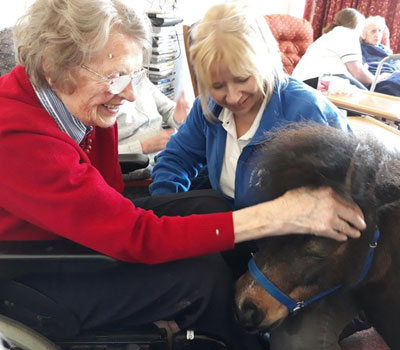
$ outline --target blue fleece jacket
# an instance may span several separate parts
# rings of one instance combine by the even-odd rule
[[[226,132],[220,121],[211,124],[205,119],[199,99],[196,99],[185,123],[180,128],[177,134],[172,136],[165,150],[160,153],[152,174],[152,183],[149,189],[152,195],[187,191],[191,183],[190,179],[197,176],[199,170],[207,164],[210,183],[215,190],[221,191],[219,183],[225,150]],[[290,77],[288,83],[281,83],[276,87],[271,99],[264,110],[260,124],[254,136],[248,145],[244,147],[238,161],[235,180],[235,199],[230,198],[235,209],[241,208],[258,203],[259,199],[252,185],[251,176],[254,165],[251,160],[256,145],[266,141],[265,131],[271,131],[294,122],[307,121],[312,121],[330,125],[345,130],[350,130],[346,120],[337,108],[318,92]],[[213,102],[211,109],[216,117],[220,114],[222,107]]]

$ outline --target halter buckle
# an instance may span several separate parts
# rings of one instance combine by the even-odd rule
[[[299,301],[296,306],[293,310],[293,312],[297,312],[298,311],[305,306],[305,305],[304,301]]]

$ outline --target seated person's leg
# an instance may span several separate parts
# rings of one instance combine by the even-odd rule
[[[138,207],[149,210],[153,210],[157,216],[184,216],[194,214],[201,214],[223,212],[232,210],[232,206],[221,194],[214,190],[195,190],[181,193],[152,196],[141,198],[133,199],[133,203]]]
[[[230,282],[222,284],[226,287],[220,287],[215,289],[213,294],[209,301],[208,307],[198,321],[195,328],[205,330],[215,334],[215,330],[221,329],[216,333],[222,336],[229,329],[234,329],[234,348],[242,350],[247,349],[257,350],[261,346],[257,336],[246,334],[239,327],[233,320],[233,291],[232,274],[225,263],[223,263],[227,271],[223,272],[223,276],[219,273],[214,274],[217,279],[219,274],[224,282],[229,274]],[[214,190],[194,190],[192,191],[174,194],[170,194],[134,199],[133,201],[136,206],[146,209],[152,209],[157,216],[169,215],[179,215],[183,216],[193,214],[200,214],[229,211],[232,210],[231,204],[218,192]],[[221,328],[222,317],[227,319],[227,324]],[[202,283],[199,276],[196,283]],[[222,316],[217,316],[218,311],[222,313]],[[221,254],[217,254],[219,260]],[[211,278],[210,275],[205,278]],[[192,273],[197,275],[197,272]]]
[[[37,274],[21,279],[20,282],[29,286],[48,296],[59,304],[72,312],[80,322],[81,330],[87,330],[99,327],[104,328],[112,324],[121,327],[147,325],[159,320],[175,320],[181,329],[191,328],[196,330],[209,332],[221,336],[227,341],[231,340],[234,325],[231,305],[232,283],[230,272],[219,255],[210,255],[202,257],[153,265],[122,263],[117,267],[95,273],[57,274]]]
[[[359,313],[354,300],[347,292],[340,291],[317,301],[301,310],[297,315],[289,316],[279,327],[272,331],[270,340],[271,350],[309,350],[313,349],[324,350],[340,350],[339,338],[343,330],[350,321]]]
[[[93,273],[79,272],[72,274],[37,274],[22,278],[21,282],[41,292],[55,301],[61,306],[71,311],[79,321],[82,331],[117,324],[121,327],[145,325],[160,320],[175,320],[181,329],[191,329],[217,335],[229,343],[233,343],[235,349],[250,348],[243,344],[247,341],[257,344],[255,337],[247,337],[238,328],[234,321],[233,312],[233,285],[230,271],[219,254],[153,265],[122,263],[114,268]],[[231,206],[215,191],[192,191],[194,192],[149,198],[149,202],[158,201],[155,206],[158,215],[164,215],[168,212],[176,214],[187,215],[196,210],[204,212],[229,210]],[[187,205],[192,201],[196,203],[192,206]],[[257,349],[252,344],[251,349]]]
[[[209,180],[208,171],[208,167],[206,166],[201,169],[200,169],[199,173],[197,177],[191,179],[191,185],[189,190],[211,189],[211,185]]]

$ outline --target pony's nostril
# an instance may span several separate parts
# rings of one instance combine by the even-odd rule
[[[253,302],[249,301],[245,301],[240,309],[241,310],[237,310],[237,316],[238,320],[242,325],[245,328],[249,330],[253,330],[257,328],[261,323],[264,319],[265,315],[264,311],[257,307]]]

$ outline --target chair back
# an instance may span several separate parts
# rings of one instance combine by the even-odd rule
[[[298,18],[287,14],[272,14],[264,16],[273,34],[279,45],[283,64],[288,74],[291,74],[294,68],[309,46],[313,41],[313,30],[310,22],[302,18]]]

